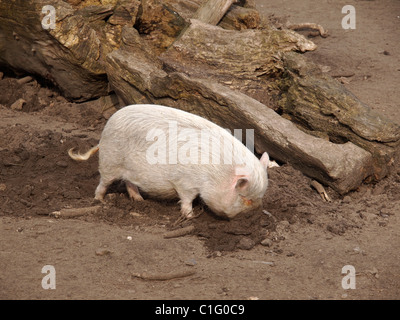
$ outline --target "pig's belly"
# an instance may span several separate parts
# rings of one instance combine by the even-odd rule
[[[139,176],[131,173],[133,172],[127,172],[123,175],[123,179],[129,181],[134,184],[138,187],[140,192],[150,197],[154,197],[164,199],[174,199],[179,197],[175,189],[173,184],[169,180],[163,179],[160,177],[155,177],[153,173],[153,175],[140,174]]]
[[[178,199],[179,197],[175,189],[171,189],[159,188],[153,186],[149,188],[148,187],[144,187],[139,184],[138,186],[139,188],[140,193],[145,195],[146,196],[154,198],[163,199]]]

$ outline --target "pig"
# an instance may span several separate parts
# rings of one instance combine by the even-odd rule
[[[123,107],[111,116],[105,126],[98,145],[83,154],[75,153],[73,148],[68,150],[69,156],[75,160],[86,160],[99,150],[99,162],[100,182],[95,191],[95,199],[103,201],[108,186],[115,180],[125,181],[128,194],[133,200],[143,201],[140,191],[147,196],[162,199],[180,198],[181,219],[190,219],[194,217],[192,202],[198,196],[202,199],[209,209],[219,216],[230,219],[240,213],[259,208],[268,185],[267,168],[270,159],[266,151],[259,159],[240,141],[225,129],[199,116],[175,108],[149,104],[140,104]],[[208,142],[213,142],[212,148]]]

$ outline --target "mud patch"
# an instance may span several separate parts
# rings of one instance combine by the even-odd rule
[[[270,170],[269,177],[270,184],[266,194],[263,200],[263,206],[259,210],[243,213],[231,220],[223,220],[219,219],[210,213],[206,213],[202,215],[193,222],[196,228],[196,233],[200,238],[204,239],[205,246],[211,251],[227,252],[239,249],[248,250],[259,244],[264,240],[268,238],[278,242],[279,238],[276,232],[277,226],[283,221],[289,225],[306,219],[307,214],[298,211],[297,207],[298,205],[297,200],[290,201],[289,195],[296,189],[296,182],[303,187],[307,188],[308,179],[288,165],[284,167]],[[293,184],[277,183],[274,181],[278,181],[285,172],[302,181],[293,181]],[[276,197],[279,193],[280,197]]]
[[[0,107],[4,120],[0,130],[0,134],[3,138],[0,142],[0,175],[1,179],[0,204],[1,215],[11,215],[19,217],[31,217],[39,215],[46,215],[64,208],[79,208],[93,205],[94,192],[99,180],[97,154],[87,161],[77,162],[68,157],[67,150],[73,147],[81,151],[85,150],[97,144],[106,120],[95,102],[83,104],[70,103],[62,99],[48,88],[44,90],[38,85],[30,86],[30,94],[46,99],[46,106],[41,109],[11,110],[9,106],[16,96],[11,96],[5,106]],[[209,253],[221,253],[240,250],[249,250],[262,243],[268,246],[275,246],[295,232],[298,225],[316,224],[321,228],[335,235],[344,235],[348,229],[361,228],[369,213],[367,209],[361,216],[358,208],[364,208],[369,198],[362,192],[371,195],[372,186],[366,186],[343,201],[333,191],[328,189],[329,196],[334,200],[334,204],[324,202],[310,186],[311,180],[289,165],[269,169],[269,186],[263,200],[263,206],[258,210],[241,214],[231,220],[223,220],[213,215],[200,200],[194,202],[194,210],[199,217],[185,223],[195,225],[195,235],[202,240]],[[175,228],[174,223],[180,216],[179,200],[161,201],[146,198],[142,203],[129,200],[124,183],[116,181],[108,190],[107,202],[97,214],[78,218],[90,222],[103,221],[115,225],[141,228],[154,225],[163,225],[169,230]],[[398,188],[389,183],[387,186],[382,183],[372,191],[376,194],[388,197],[397,193]],[[6,78],[0,81],[0,86],[15,85],[15,80]],[[24,84],[19,88],[23,91],[28,84]],[[398,179],[397,175],[391,179]],[[377,217],[383,219],[385,215]]]
[[[0,88],[9,93],[1,98],[4,123],[0,128],[0,134],[3,138],[0,142],[0,175],[1,179],[0,204],[1,215],[12,215],[18,217],[31,217],[39,215],[46,215],[64,208],[79,208],[93,205],[94,192],[99,180],[97,154],[87,161],[76,162],[68,157],[67,150],[73,147],[81,151],[96,145],[106,121],[95,101],[81,104],[70,103],[50,88],[44,88],[35,80],[21,84],[15,79],[7,77],[0,81]],[[277,225],[282,222],[293,224],[307,219],[310,200],[319,202],[309,186],[309,180],[290,166],[284,166],[278,169],[271,169],[269,173],[269,188],[263,200],[263,207],[256,211],[241,214],[232,220],[222,220],[216,216],[198,199],[194,203],[194,211],[200,217],[185,223],[195,225],[195,235],[204,241],[204,245],[211,252],[227,252],[240,249],[249,250],[267,238],[279,241],[283,236],[276,233]],[[142,227],[154,225],[163,225],[170,230],[174,228],[174,222],[180,217],[180,208],[177,200],[163,201],[148,199],[142,202],[134,202],[129,199],[123,182],[117,181],[108,189],[107,202],[97,214],[78,218],[87,221],[104,221],[113,225]],[[20,110],[10,109],[14,102],[22,97],[26,101]]]

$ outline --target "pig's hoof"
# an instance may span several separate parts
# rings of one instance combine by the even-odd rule
[[[105,203],[104,199],[100,199],[94,198],[91,203],[93,205],[98,205],[105,204]]]
[[[181,216],[177,219],[173,225],[175,226],[180,224],[184,222],[193,218],[190,214],[181,214]]]
[[[188,216],[187,219],[192,219],[197,218],[201,215],[202,211],[198,212],[200,213],[195,214],[193,210]]]
[[[190,220],[196,218],[200,216],[201,212],[197,214],[196,214],[192,211],[191,210],[188,214],[182,213],[180,217],[175,221],[173,225],[175,225],[175,226],[184,222],[188,220]]]
[[[182,223],[187,220],[187,217],[183,215],[181,215],[173,224],[173,226],[176,226]]]
[[[132,201],[144,201],[143,197],[139,194],[139,195],[132,196],[130,195],[131,202]]]

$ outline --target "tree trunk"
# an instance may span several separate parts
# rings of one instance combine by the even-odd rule
[[[93,19],[93,24],[104,22],[95,18],[99,15],[104,18],[104,13],[108,11],[109,16],[112,12],[111,8],[101,7],[95,12],[86,12],[86,18],[82,13],[76,13],[71,5],[60,0],[52,1],[52,5],[56,8],[56,29],[44,29],[41,23],[47,14],[42,14],[42,8],[50,3],[45,0],[18,0],[14,1],[0,1],[0,63],[21,72],[39,75],[59,87],[64,95],[68,98],[84,101],[107,94],[107,83],[104,68],[101,62],[102,51],[101,38],[94,28],[87,22],[87,18]]]
[[[337,143],[344,143],[349,141],[368,151],[373,155],[374,163],[374,179],[381,179],[388,174],[399,156],[400,134],[400,126],[374,111],[355,96],[336,80],[325,74],[317,67],[303,57],[292,52],[284,55],[283,59],[285,72],[282,80],[278,80],[281,90],[281,97],[278,102],[284,115],[288,115],[291,120],[312,134],[324,133],[330,141]]]
[[[256,152],[268,151],[274,159],[290,163],[312,177],[342,193],[356,188],[366,179],[379,179],[387,175],[399,156],[400,126],[375,113],[335,80],[322,73],[317,67],[298,53],[316,49],[315,44],[293,31],[285,29],[277,30],[263,23],[255,9],[235,6],[232,0],[108,0],[106,5],[87,5],[94,3],[80,0],[55,0],[50,3],[55,9],[56,19],[55,29],[44,29],[41,23],[47,14],[42,12],[42,8],[49,4],[47,0],[0,1],[0,64],[19,72],[37,75],[50,81],[70,100],[83,101],[107,95],[112,89],[125,104],[142,103],[158,103],[196,113],[230,129],[254,129]]]

